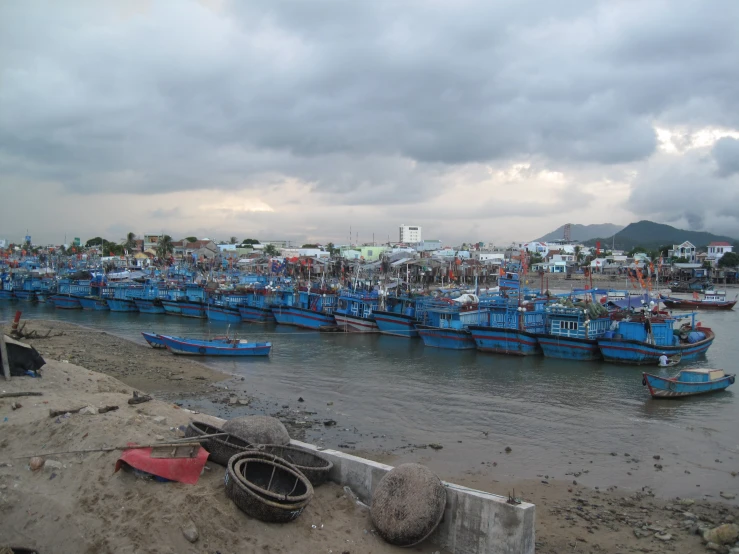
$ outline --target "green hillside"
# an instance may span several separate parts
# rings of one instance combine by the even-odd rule
[[[685,241],[689,241],[698,248],[707,246],[710,242],[725,241],[735,244],[737,240],[731,237],[711,234],[707,232],[683,230],[667,225],[644,220],[629,225],[614,235],[607,237],[588,240],[584,244],[592,247],[599,240],[602,248],[612,248],[628,251],[637,246],[642,246],[648,249],[657,248],[661,246],[679,244]]]
[[[571,228],[570,235],[572,240],[582,242],[596,237],[607,236],[611,236],[623,229],[623,226],[609,223],[586,225],[578,224],[571,224]],[[539,242],[546,242],[564,239],[564,224],[557,229],[535,240]]]

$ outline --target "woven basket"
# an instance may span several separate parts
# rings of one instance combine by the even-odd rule
[[[297,518],[312,499],[313,491],[309,481],[297,471],[275,460],[234,456],[228,463],[225,479],[226,491],[227,496],[246,514],[265,522],[282,523],[290,522]],[[304,499],[297,502],[279,501],[262,496],[257,490],[251,488],[250,483],[243,475],[244,470],[249,476],[256,464],[275,468],[275,473],[279,472],[280,484],[285,486],[290,482],[297,480],[302,493],[305,489]],[[248,466],[250,460],[253,465],[251,470]]]
[[[210,453],[210,460],[222,466],[226,466],[230,458],[236,454],[247,450],[252,447],[249,443],[231,435],[227,435],[222,437],[217,437],[204,439],[200,444]],[[185,432],[185,437],[196,438],[199,436],[225,432],[219,428],[203,422],[193,421],[188,426]]]
[[[266,454],[270,454],[283,459],[293,465],[302,473],[306,476],[314,487],[318,486],[326,482],[333,466],[332,462],[321,457],[312,451],[293,446],[271,445],[258,445],[258,451]]]

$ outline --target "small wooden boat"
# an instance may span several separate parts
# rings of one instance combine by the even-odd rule
[[[675,355],[668,357],[667,363],[664,365],[658,362],[657,366],[662,367],[672,367],[677,365],[681,362],[682,356],[679,354],[675,354]]]
[[[725,291],[720,291],[706,290],[702,299],[699,296],[697,292],[693,292],[693,299],[685,299],[661,296],[661,300],[668,309],[681,309],[688,310],[699,309],[722,310],[731,310],[737,303],[737,297],[733,300],[727,300]]]
[[[642,384],[647,386],[652,398],[675,398],[696,395],[723,390],[735,382],[735,375],[726,373],[720,369],[696,368],[695,369],[683,370],[673,377],[667,378],[644,373]]]
[[[150,346],[154,348],[166,348],[164,341],[160,337],[160,335],[154,333],[142,332],[143,336]]]
[[[163,335],[157,335],[169,351],[175,354],[209,356],[269,356],[271,349],[271,343],[267,342],[259,343],[236,339],[226,339],[220,338],[209,340],[193,339]]]

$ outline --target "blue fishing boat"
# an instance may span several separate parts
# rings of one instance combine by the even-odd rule
[[[209,356],[227,356],[231,357],[242,356],[268,356],[271,349],[271,343],[267,342],[259,343],[248,342],[245,340],[231,339],[227,340],[220,339],[206,340],[183,338],[164,335],[157,335],[161,340],[169,351],[175,354]]]
[[[83,310],[96,311],[106,311],[111,310],[109,306],[106,299],[96,296],[88,296],[84,297],[79,297],[78,300]]]
[[[702,394],[724,390],[735,382],[735,375],[726,373],[720,369],[699,368],[683,370],[671,379],[646,373],[643,374],[642,384],[647,387],[650,394],[653,398],[677,398]]]
[[[35,286],[35,282],[40,280],[31,277],[17,280],[14,285],[14,295],[19,300],[27,302],[34,302],[36,299]]]
[[[272,291],[262,286],[258,286],[248,291],[246,302],[239,305],[239,312],[243,321],[257,323],[263,323],[276,321],[271,309],[274,297]],[[289,295],[295,293],[292,291],[283,290],[279,292],[280,298],[285,298]]]
[[[481,351],[512,355],[538,355],[542,353],[537,336],[546,332],[546,317],[545,306],[548,299],[525,300],[519,305],[519,299],[515,295],[511,297],[501,296],[487,303],[488,315],[486,323],[469,326],[469,328],[477,348]]]
[[[168,290],[164,284],[149,283],[144,286],[140,295],[134,296],[133,300],[139,312],[150,314],[164,314],[166,311],[163,305],[163,299],[168,298]]]
[[[5,274],[0,281],[0,300],[15,300],[15,296],[13,290],[13,282],[10,278],[10,275]]]
[[[550,305],[545,308],[546,314],[546,333],[536,337],[545,357],[582,361],[602,359],[602,355],[598,346],[597,339],[608,334],[612,322],[605,308],[598,303],[592,302],[579,306],[569,307],[560,303]]]
[[[239,305],[247,301],[247,295],[222,295],[209,303],[207,307],[206,312],[208,319],[214,321],[221,321],[231,323],[240,323],[242,319],[239,309]]]
[[[178,300],[181,316],[190,318],[207,319],[207,314],[206,310],[207,306],[207,293],[204,288],[196,284],[187,284],[185,287],[184,296]]]
[[[132,291],[132,287],[119,285],[120,286],[105,287],[103,290],[103,296],[106,297],[107,302],[112,312],[138,312],[138,309],[133,299]]]
[[[432,299],[427,296],[420,296],[414,297],[406,295],[386,297],[385,302],[385,309],[374,311],[374,317],[381,334],[409,338],[420,337],[416,327],[416,323],[422,323],[426,315],[426,306]]]
[[[693,360],[706,353],[716,337],[711,328],[696,326],[695,321],[695,314],[691,314],[692,323],[686,323],[678,329],[674,329],[674,325],[679,319],[660,316],[652,317],[647,313],[632,316],[630,319],[619,321],[612,337],[605,336],[598,339],[598,345],[606,361],[629,364],[656,364],[663,354],[669,357],[679,354],[684,362]]]
[[[309,289],[301,288],[297,295],[290,298],[292,303],[286,304],[279,302],[272,305],[272,312],[278,324],[292,325],[303,328],[312,329],[335,325],[334,313],[337,303],[336,294],[331,291],[318,288]]]
[[[476,349],[475,341],[469,329],[474,325],[487,320],[488,314],[487,309],[479,310],[478,298],[474,295],[464,294],[455,299],[449,298],[441,298],[429,301],[423,322],[415,325],[419,335],[426,346],[447,349]]]
[[[58,282],[57,293],[49,297],[49,301],[53,304],[55,308],[62,309],[83,309],[78,298],[90,296],[91,292],[91,283],[89,280],[83,281],[72,281],[67,279],[63,279]]]
[[[163,310],[164,308],[166,314],[171,315],[181,315],[181,304],[180,300],[183,300],[185,295],[184,290],[176,287],[172,287],[167,290],[167,295],[161,299]]]
[[[154,348],[167,348],[164,342],[158,334],[146,332],[142,332],[143,336],[150,346]]]
[[[380,332],[374,317],[374,311],[378,306],[378,295],[377,291],[356,291],[346,290],[341,292],[338,298],[336,311],[334,311],[334,318],[338,327],[345,332],[374,333]]]

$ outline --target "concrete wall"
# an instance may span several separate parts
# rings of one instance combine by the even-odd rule
[[[447,503],[443,519],[436,531],[428,540],[454,553],[533,554],[535,550],[535,505],[526,503],[508,505],[507,498],[445,482],[447,493]],[[318,452],[335,464],[329,479],[343,486],[348,486],[359,499],[370,506],[373,490],[385,474],[393,467],[334,450],[320,450],[312,445],[292,440],[292,444]]]
[[[444,482],[447,492],[447,503],[443,518],[439,526],[427,540],[456,554],[535,554],[535,506],[529,503],[509,504],[505,497]],[[372,493],[384,475],[394,467],[338,451],[319,448],[310,444],[292,440],[291,444],[316,452],[333,463],[330,480],[342,486],[348,486],[357,497],[367,505],[371,505]],[[199,414],[194,418],[221,427],[226,421],[216,417]]]

